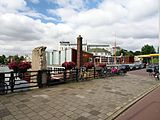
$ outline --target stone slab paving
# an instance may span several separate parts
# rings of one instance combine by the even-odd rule
[[[134,98],[148,89],[160,83],[159,81],[155,81],[154,78],[150,77],[146,75],[142,76],[127,73],[127,76],[118,76],[109,78],[101,79],[90,80],[85,82],[81,82],[58,85],[46,88],[41,89],[37,89],[26,92],[21,92],[0,96],[0,120],[104,120],[108,118],[115,111],[129,102]]]

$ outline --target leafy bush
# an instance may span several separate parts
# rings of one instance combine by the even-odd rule
[[[8,64],[9,69],[13,69],[14,72],[23,72],[27,71],[27,69],[31,68],[31,63],[29,62],[16,62],[14,61]]]
[[[118,73],[119,71],[119,69],[117,68],[111,68],[111,72],[114,73]]]
[[[105,63],[101,63],[97,66],[104,68],[106,67],[106,64]]]
[[[19,70],[18,66],[18,62],[14,61],[8,64],[9,69],[13,69],[13,71],[18,72]]]
[[[87,62],[86,64],[85,62],[83,66],[87,68],[87,69],[91,69],[93,66],[94,68],[94,66],[93,62]]]
[[[73,62],[64,62],[62,65],[63,68],[64,66],[66,70],[70,70],[75,67],[76,67],[76,64]]]
[[[26,70],[31,68],[31,63],[29,62],[20,62],[18,65],[19,71],[23,71],[21,72],[26,71],[28,71]]]

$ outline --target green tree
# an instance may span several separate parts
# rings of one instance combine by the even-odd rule
[[[157,64],[159,61],[158,57],[151,59],[151,63],[153,64]]]
[[[116,56],[121,56],[121,55],[125,56],[126,54],[126,50],[122,49],[120,51],[116,51]]]
[[[13,60],[19,62],[20,60],[19,56],[18,55],[14,55],[13,58]]]
[[[134,56],[134,55],[133,51],[127,51],[126,54],[126,56]]]
[[[141,55],[141,51],[136,51],[135,50],[134,55]]]
[[[151,54],[156,53],[155,49],[151,44],[151,46],[147,44],[148,45],[143,46],[141,49],[141,53],[145,55],[146,54]]]
[[[3,56],[0,56],[0,63],[2,64],[6,64],[7,59],[5,55],[1,55]]]
[[[125,56],[134,56],[133,51],[128,51],[124,49],[120,49],[122,50],[116,52],[116,56],[122,56],[120,55]]]
[[[4,64],[3,61],[3,59],[1,55],[0,57],[0,64]]]
[[[144,55],[147,54],[151,54],[156,53],[155,49],[151,44],[151,46],[147,44],[148,45],[144,45],[141,49],[141,53]],[[150,58],[144,58],[143,61],[145,63],[151,63],[152,62]]]
[[[20,56],[19,59],[21,61],[25,60],[24,56]]]

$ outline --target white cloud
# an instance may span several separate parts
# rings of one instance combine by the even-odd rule
[[[158,12],[159,4],[158,0],[129,0],[129,1],[126,7],[127,7],[128,11],[129,11],[128,14],[129,18],[135,20],[140,20],[151,16]]]
[[[47,0],[49,1],[57,4],[62,8],[69,8],[79,10],[80,9],[84,9],[85,4],[85,0]]]
[[[12,13],[9,13],[5,14],[1,14],[0,17],[1,28],[0,31],[0,43],[3,43],[3,45],[1,44],[5,50],[1,49],[4,51],[2,52],[12,51],[12,53],[21,53],[26,51],[28,53],[29,49],[31,51],[34,47],[42,45],[44,45],[48,47],[53,49],[55,46],[55,50],[57,47],[56,45],[60,40],[65,39],[65,40],[69,38],[69,37],[66,36],[71,36],[72,30],[69,25],[63,24],[56,24],[58,25],[51,23],[43,23],[39,20],[35,20],[26,16],[14,14]],[[7,45],[6,47],[6,43],[8,43],[11,45]]]
[[[4,23],[2,24],[1,25],[0,34],[0,38],[4,40],[12,41],[12,40],[16,41],[19,40],[26,41],[37,40],[41,38],[40,35],[41,37],[41,30],[36,28],[37,27],[36,24],[38,24],[38,21],[34,21],[34,20],[25,16],[23,16],[11,13],[7,13],[9,14],[4,14],[0,15],[0,23]]]
[[[49,17],[36,11],[31,9],[32,8],[27,7],[27,4],[25,0],[0,0],[0,11],[1,15],[3,12],[3,14],[8,13],[14,13],[18,15],[19,14],[35,18],[42,19],[50,21],[56,21],[56,19],[52,17]],[[39,0],[29,0],[32,2],[36,4],[39,3]]]
[[[12,12],[17,12],[19,10],[25,10],[26,8],[26,2],[23,0],[0,0],[0,12],[3,13],[10,12],[14,13]]]
[[[55,18],[46,16],[46,15],[39,13],[34,10],[28,10],[26,11],[25,11],[21,13],[19,13],[19,14],[27,16],[38,19],[43,19],[49,21],[57,21]]]
[[[37,4],[41,1],[38,0],[30,0],[32,3]]]
[[[0,42],[1,52],[10,54],[17,53],[25,54],[26,53],[31,53],[33,48],[41,45],[46,46],[49,50],[56,49],[59,42],[63,40],[68,41],[76,42],[76,37],[81,34],[84,42],[86,41],[93,44],[113,44],[115,39],[114,35],[116,31],[117,37],[116,36],[117,42],[120,47],[131,50],[137,50],[141,48],[145,44],[154,44],[157,48],[158,40],[158,15],[157,9],[155,4],[156,0],[152,3],[150,2],[154,0],[141,0],[147,5],[143,5],[141,1],[135,0],[121,0],[123,1],[115,0],[105,0],[99,4],[97,8],[89,9],[85,9],[85,3],[89,0],[80,0],[76,1],[68,0],[67,1],[61,0],[55,0],[61,7],[57,9],[49,9],[48,12],[54,16],[60,17],[60,22],[55,24],[53,21],[59,22],[51,16],[47,16],[43,14],[29,8],[24,0],[12,0],[8,0],[4,1],[0,0],[0,21],[1,25],[0,34]],[[42,19],[50,20],[50,22],[42,23]],[[11,3],[13,5],[7,5]]]
[[[107,2],[100,4],[99,8],[92,9],[85,11],[78,12],[73,9],[69,8],[61,8],[56,10],[48,10],[49,12],[50,13],[58,15],[61,17],[62,21],[69,23],[73,23],[77,25],[77,24],[82,25],[86,25],[97,26],[107,24],[111,24],[115,22],[119,21],[126,16],[127,12],[127,10],[120,5],[112,2]]]
[[[119,39],[118,44],[123,48],[128,50],[137,51],[141,50],[142,47],[147,44],[150,45],[154,45],[154,46],[157,51],[158,46],[157,43],[158,45],[158,40],[153,38],[146,38],[138,39],[132,38],[128,38],[126,39]]]

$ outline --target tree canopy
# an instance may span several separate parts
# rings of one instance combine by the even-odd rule
[[[124,49],[120,49],[122,50],[116,52],[116,55],[119,56],[134,56],[134,52],[132,51],[128,51]]]
[[[0,64],[6,64],[7,60],[6,56],[5,55],[1,55],[3,56],[0,56]]]
[[[12,61],[9,60],[13,59],[11,60],[18,62],[25,60],[25,57],[23,56],[13,55],[15,56],[11,56],[5,57],[7,56],[4,55],[0,56],[0,64],[7,64]]]
[[[126,50],[124,49],[119,50],[121,51],[116,51],[116,55],[119,56],[132,56],[139,55],[152,54],[156,53],[155,48],[151,45],[147,45],[149,44],[145,45],[141,48],[141,51],[135,51],[135,52]]]
[[[151,44],[151,46],[147,44],[148,45],[144,45],[141,49],[141,53],[145,55],[146,54],[151,54],[156,53],[155,49]]]

